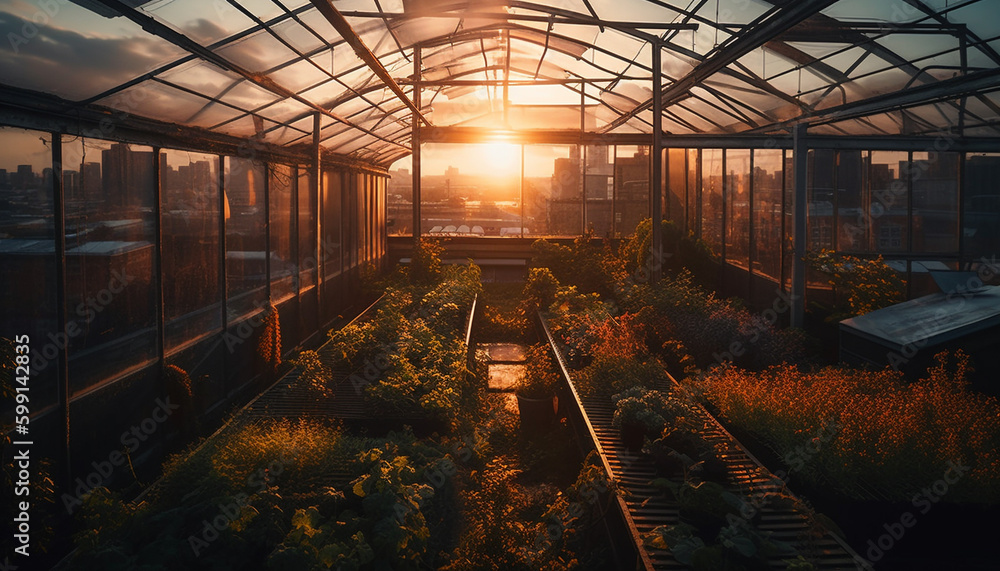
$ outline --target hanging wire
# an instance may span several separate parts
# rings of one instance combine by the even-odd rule
[[[720,23],[719,22],[719,6],[721,0],[717,0],[716,3],[715,26],[715,39],[713,49],[717,48],[719,44],[718,42],[719,28]]]

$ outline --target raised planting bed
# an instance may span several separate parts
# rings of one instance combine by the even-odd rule
[[[614,421],[616,407],[610,394],[623,389],[612,381],[605,391],[595,384],[595,366],[601,367],[602,343],[594,343],[594,364],[580,371],[571,371],[566,362],[566,344],[554,331],[548,319],[542,315],[541,321],[548,340],[557,356],[583,423],[592,437],[606,470],[622,492],[618,499],[618,508],[635,545],[638,564],[645,569],[709,569],[736,560],[748,566],[753,559],[770,569],[784,569],[793,561],[802,568],[829,569],[853,568],[857,555],[837,537],[819,526],[813,513],[785,488],[782,481],[767,470],[701,406],[693,402],[684,403],[685,425],[693,427],[701,440],[710,444],[724,469],[718,482],[709,482],[688,472],[672,480],[662,477],[662,470],[645,446],[638,455],[627,448]],[[684,484],[700,486],[702,481],[726,491],[732,502],[731,519],[724,516],[718,530],[710,530],[703,539],[681,523],[693,521],[686,516],[682,521],[683,494],[678,491]],[[677,394],[679,387],[670,376],[662,373],[642,379],[645,388],[667,395]],[[732,545],[741,546],[756,558],[742,561],[743,553]],[[619,348],[628,345],[628,340],[614,335]],[[649,367],[648,362],[639,358],[635,367]],[[590,308],[589,315],[599,314],[599,308]],[[580,379],[586,380],[581,391]],[[567,331],[563,324],[558,330]]]

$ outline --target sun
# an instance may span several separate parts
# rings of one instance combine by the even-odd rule
[[[518,145],[507,143],[488,143],[479,145],[478,154],[478,158],[481,162],[481,167],[490,171],[495,174],[510,174],[518,170],[521,156],[520,148]]]

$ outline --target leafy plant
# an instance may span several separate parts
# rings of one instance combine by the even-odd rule
[[[525,373],[518,379],[513,388],[518,395],[526,398],[539,399],[550,398],[555,395],[561,379],[559,375],[555,370],[555,366],[548,346],[543,344],[535,344],[529,348],[526,354],[526,363]]]
[[[951,465],[968,466],[967,472],[950,487],[944,501],[995,505],[1000,502],[1000,492],[995,484],[1000,476],[999,430],[996,423],[1000,410],[998,399],[971,391],[968,386],[969,359],[960,351],[953,356],[942,353],[923,379],[906,384],[900,374],[885,368],[882,372],[831,366],[810,373],[791,366],[772,367],[760,373],[749,373],[733,366],[714,369],[704,379],[705,395],[732,425],[751,432],[772,446],[791,468],[816,485],[833,488],[850,497],[866,499],[872,486],[897,501],[910,501],[919,490],[915,483],[937,481]]]
[[[863,314],[905,301],[905,283],[898,273],[885,263],[883,257],[879,255],[873,259],[866,259],[855,256],[839,254],[831,250],[824,249],[817,253],[810,253],[807,257],[807,262],[812,269],[827,275],[829,284],[833,287],[838,297],[838,306],[834,308],[827,320],[836,321]]]

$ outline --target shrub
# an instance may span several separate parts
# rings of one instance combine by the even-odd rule
[[[818,253],[811,253],[806,259],[811,268],[827,275],[829,284],[833,287],[838,299],[838,305],[832,309],[828,321],[836,321],[870,312],[901,302],[905,300],[905,283],[898,273],[886,264],[881,255],[873,259],[866,259],[854,256],[838,254],[831,250],[824,249]]]
[[[548,346],[543,344],[535,344],[528,349],[526,356],[526,365],[525,374],[514,384],[514,389],[517,394],[526,398],[540,399],[549,398],[555,395],[561,379],[555,369],[555,365]]]
[[[945,499],[950,502],[1000,503],[1000,491],[995,484],[1000,476],[1000,431],[996,424],[1000,409],[997,399],[972,392],[967,388],[968,357],[959,352],[949,367],[947,354],[940,354],[925,378],[906,385],[899,374],[889,370],[871,371],[832,366],[810,374],[787,365],[770,368],[761,373],[750,373],[731,366],[719,367],[704,378],[705,394],[729,422],[764,439],[799,473],[817,485],[829,486],[847,496],[865,498],[872,487],[896,500],[910,501],[914,493],[941,478],[950,465],[970,466],[972,470],[951,487]],[[802,447],[817,451],[803,458]]]

